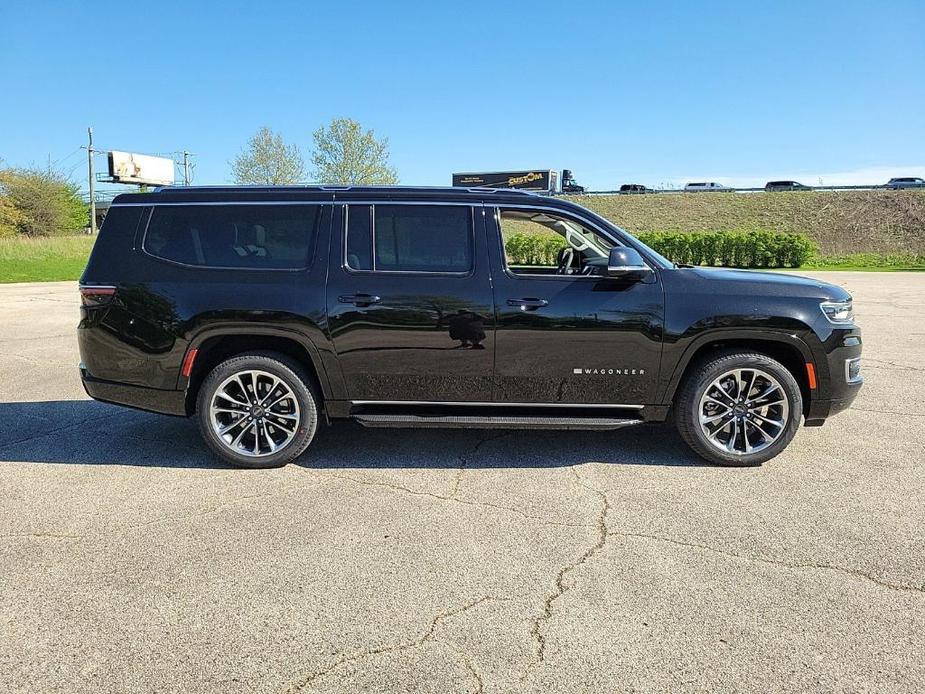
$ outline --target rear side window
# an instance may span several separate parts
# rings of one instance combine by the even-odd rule
[[[322,207],[318,205],[245,205],[183,205],[155,207],[145,235],[143,247],[145,251],[159,258],[194,266],[257,269],[298,269],[307,267],[313,249]]]
[[[468,206],[415,205],[352,205],[348,207],[345,251],[347,267],[354,270],[417,272],[464,273],[473,268],[473,240],[471,210]]]

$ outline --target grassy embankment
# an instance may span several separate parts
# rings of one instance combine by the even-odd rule
[[[878,191],[866,191],[729,194],[716,193],[592,196],[573,196],[569,198],[596,211],[631,232],[656,231],[737,231],[760,230],[806,234],[818,244],[819,254],[803,269],[925,270],[925,191]],[[38,239],[0,238],[0,282],[74,280],[80,276],[93,243],[93,237],[81,235]]]
[[[871,191],[825,191],[741,194],[720,193],[594,196],[577,196],[568,198],[592,209],[631,232],[656,231],[743,231],[760,230],[807,234],[817,245],[820,254],[803,268],[828,269],[925,269],[925,191],[912,190],[906,191],[875,190]]]
[[[0,238],[0,283],[18,282],[73,280],[78,279],[86,264],[94,239],[87,235],[70,235],[42,238]]]

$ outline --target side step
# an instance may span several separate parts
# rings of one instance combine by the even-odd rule
[[[641,419],[589,417],[517,416],[489,416],[451,415],[433,416],[402,414],[364,414],[353,415],[353,419],[364,427],[375,428],[479,428],[502,429],[543,429],[566,430],[613,430],[643,423]]]

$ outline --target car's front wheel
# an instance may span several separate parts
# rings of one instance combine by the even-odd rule
[[[309,381],[300,365],[281,354],[269,353],[248,353],[229,358],[215,367],[202,384],[197,401],[197,416],[201,434],[211,449],[225,460],[240,467],[267,468],[285,465],[300,455],[310,443],[316,431],[318,420],[318,406]]]
[[[778,361],[759,353],[734,352],[721,355],[696,366],[683,385],[676,403],[676,421],[680,435],[695,452],[710,462],[730,466],[757,466],[776,456],[789,444],[798,429],[803,408],[800,388],[791,372]]]

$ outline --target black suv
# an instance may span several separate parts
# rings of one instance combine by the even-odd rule
[[[770,181],[765,184],[765,192],[799,191],[804,191],[811,190],[810,187],[796,181],[790,180],[782,180],[778,181]]]
[[[840,287],[791,275],[676,266],[603,218],[566,200],[495,188],[319,187],[177,187],[115,198],[81,280],[80,373],[88,394],[96,399],[167,414],[196,417],[204,439],[219,456],[242,467],[272,467],[292,461],[308,447],[320,421],[349,418],[369,427],[524,427],[605,430],[673,418],[684,440],[703,458],[725,465],[756,465],[786,448],[801,421],[813,427],[850,404],[860,387],[861,335],[853,320],[851,296]]]

